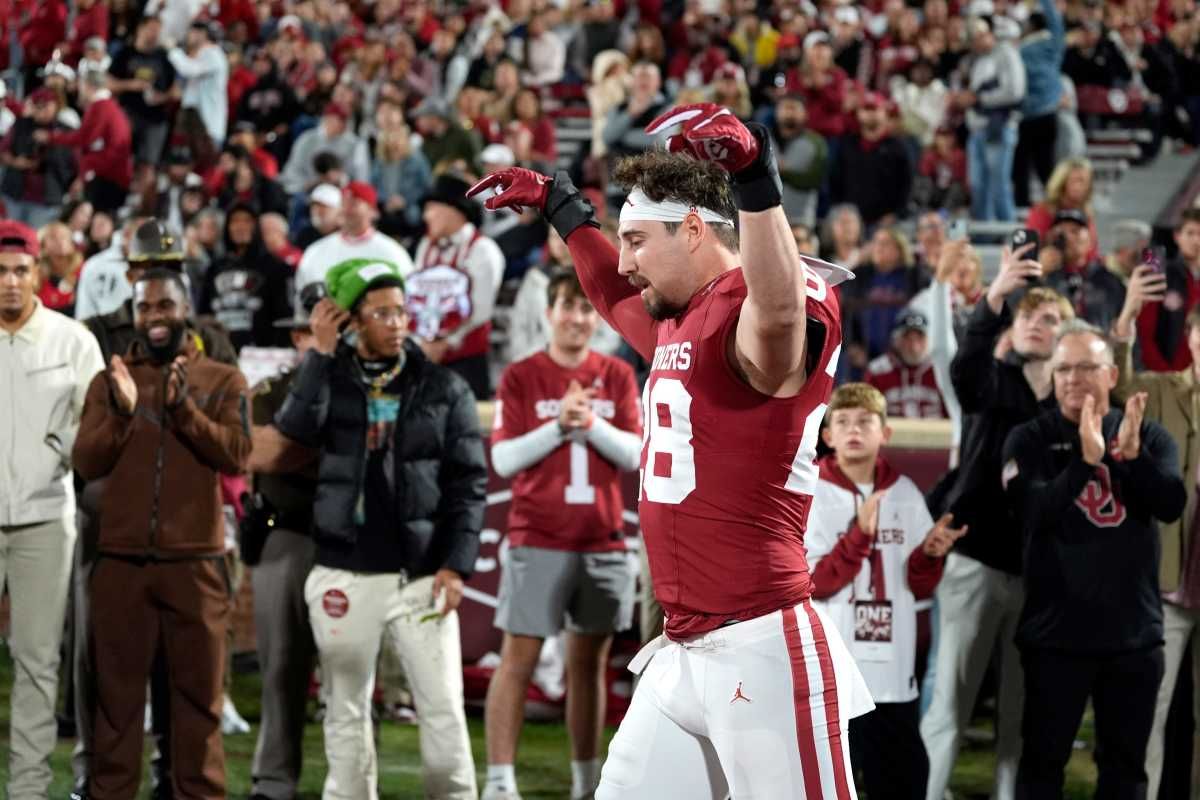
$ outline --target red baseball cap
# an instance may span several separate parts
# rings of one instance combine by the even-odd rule
[[[733,62],[726,62],[717,68],[713,76],[713,80],[740,80],[743,75],[743,71],[740,65]]]
[[[28,100],[35,105],[40,105],[52,102],[57,103],[59,99],[58,95],[53,89],[44,86],[38,88],[29,95]]]
[[[864,94],[860,104],[860,108],[886,109],[888,105],[888,100],[884,95],[878,92],[872,91]]]
[[[780,36],[777,42],[777,49],[784,49],[794,47],[799,47],[801,44],[801,39],[796,33],[785,33]]]
[[[360,181],[351,181],[345,188],[343,192],[346,197],[360,200],[374,206],[378,206],[378,200],[376,191],[370,184]]]
[[[322,109],[322,116],[334,116],[339,118],[344,121],[349,121],[350,117],[349,111],[342,105],[334,102],[330,102]]]
[[[27,254],[35,258],[39,257],[39,245],[36,232],[25,224],[11,220],[0,219],[0,252],[14,252]]]

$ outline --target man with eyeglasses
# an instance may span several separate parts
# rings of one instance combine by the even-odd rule
[[[1005,443],[1002,481],[1025,540],[1024,574],[1026,598],[1016,633],[1025,676],[1024,740],[1017,780],[1019,798],[1061,797],[1064,772],[1089,697],[1096,717],[1097,797],[1146,797],[1145,758],[1163,666],[1163,614],[1158,587],[1159,535],[1155,524],[1177,521],[1187,501],[1175,442],[1161,425],[1144,419],[1148,395],[1141,391],[1130,396],[1123,410],[1110,407],[1110,395],[1119,378],[1111,347],[1100,330],[1080,320],[1063,325],[1051,361],[1056,407],[1011,431]]]
[[[426,797],[444,800],[475,800],[476,782],[464,712],[459,625],[456,610],[463,597],[463,582],[474,570],[484,512],[487,472],[474,396],[461,376],[430,361],[409,337],[403,277],[397,264],[373,259],[353,259],[333,266],[326,274],[327,297],[315,306],[310,320],[316,345],[303,358],[275,425],[285,436],[320,451],[313,515],[316,544],[315,566],[306,581],[305,598],[329,696],[324,724],[325,750],[329,766],[324,796],[373,800],[377,795],[377,770],[370,701],[380,643],[391,642],[412,687],[418,717]],[[354,335],[354,345],[342,337],[343,331]]]

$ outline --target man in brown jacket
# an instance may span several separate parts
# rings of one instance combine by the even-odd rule
[[[125,357],[115,356],[89,387],[74,453],[76,469],[86,481],[108,478],[100,503],[99,555],[91,579],[91,641],[98,691],[88,796],[97,800],[136,796],[141,772],[145,687],[160,638],[166,654],[170,688],[173,797],[222,799],[225,795],[224,757],[220,729],[222,686],[230,596],[224,557],[224,528],[218,474],[243,472],[251,450],[246,381],[237,370],[205,357],[186,321],[191,310],[178,272],[151,269],[134,285],[134,318],[138,339]]]
[[[1164,274],[1144,265],[1135,268],[1130,278],[1124,307],[1114,326],[1114,356],[1120,372],[1114,396],[1122,401],[1136,392],[1148,393],[1144,419],[1160,423],[1176,442],[1187,493],[1185,512],[1177,522],[1158,525],[1161,542],[1159,585],[1163,600],[1165,672],[1159,689],[1146,759],[1149,798],[1157,798],[1162,777],[1167,720],[1180,668],[1189,643],[1200,628],[1200,551],[1197,547],[1197,472],[1200,467],[1200,307],[1194,308],[1185,317],[1185,342],[1191,353],[1192,364],[1179,372],[1134,372],[1132,354],[1135,337],[1134,321],[1145,302],[1161,301],[1167,288]],[[1200,643],[1193,642],[1191,671],[1193,678],[1193,715],[1200,721]],[[1200,792],[1199,773],[1194,768],[1191,782],[1193,798]],[[1200,741],[1193,737],[1193,762],[1200,765]]]

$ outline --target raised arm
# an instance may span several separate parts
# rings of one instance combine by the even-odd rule
[[[568,245],[582,285],[589,300],[607,322],[648,361],[652,356],[655,340],[655,324],[643,307],[637,290],[617,273],[618,252],[600,230],[591,204],[573,184],[565,171],[560,171],[552,178],[524,168],[510,168],[485,177],[467,192],[471,197],[493,188],[496,194],[484,201],[487,209],[530,207],[538,209]]]
[[[734,197],[738,207],[742,264],[747,294],[736,328],[735,347],[737,359],[750,384],[767,395],[792,395],[804,384],[807,279],[782,204],[782,185],[768,130],[759,123],[744,124],[728,109],[707,103],[679,107],[660,116],[646,128],[652,135],[679,124],[682,132],[668,140],[669,150],[686,152],[699,160],[713,161],[732,175]]]

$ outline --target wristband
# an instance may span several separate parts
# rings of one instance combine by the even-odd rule
[[[549,187],[543,209],[543,216],[564,240],[575,230],[585,224],[599,229],[600,225],[595,219],[593,206],[574,185],[566,171],[560,169],[555,175]]]
[[[770,137],[766,127],[759,123],[750,122],[746,125],[759,143],[758,155],[752,163],[743,169],[733,174],[733,193],[736,204],[741,211],[754,212],[765,211],[782,204],[782,184]]]

